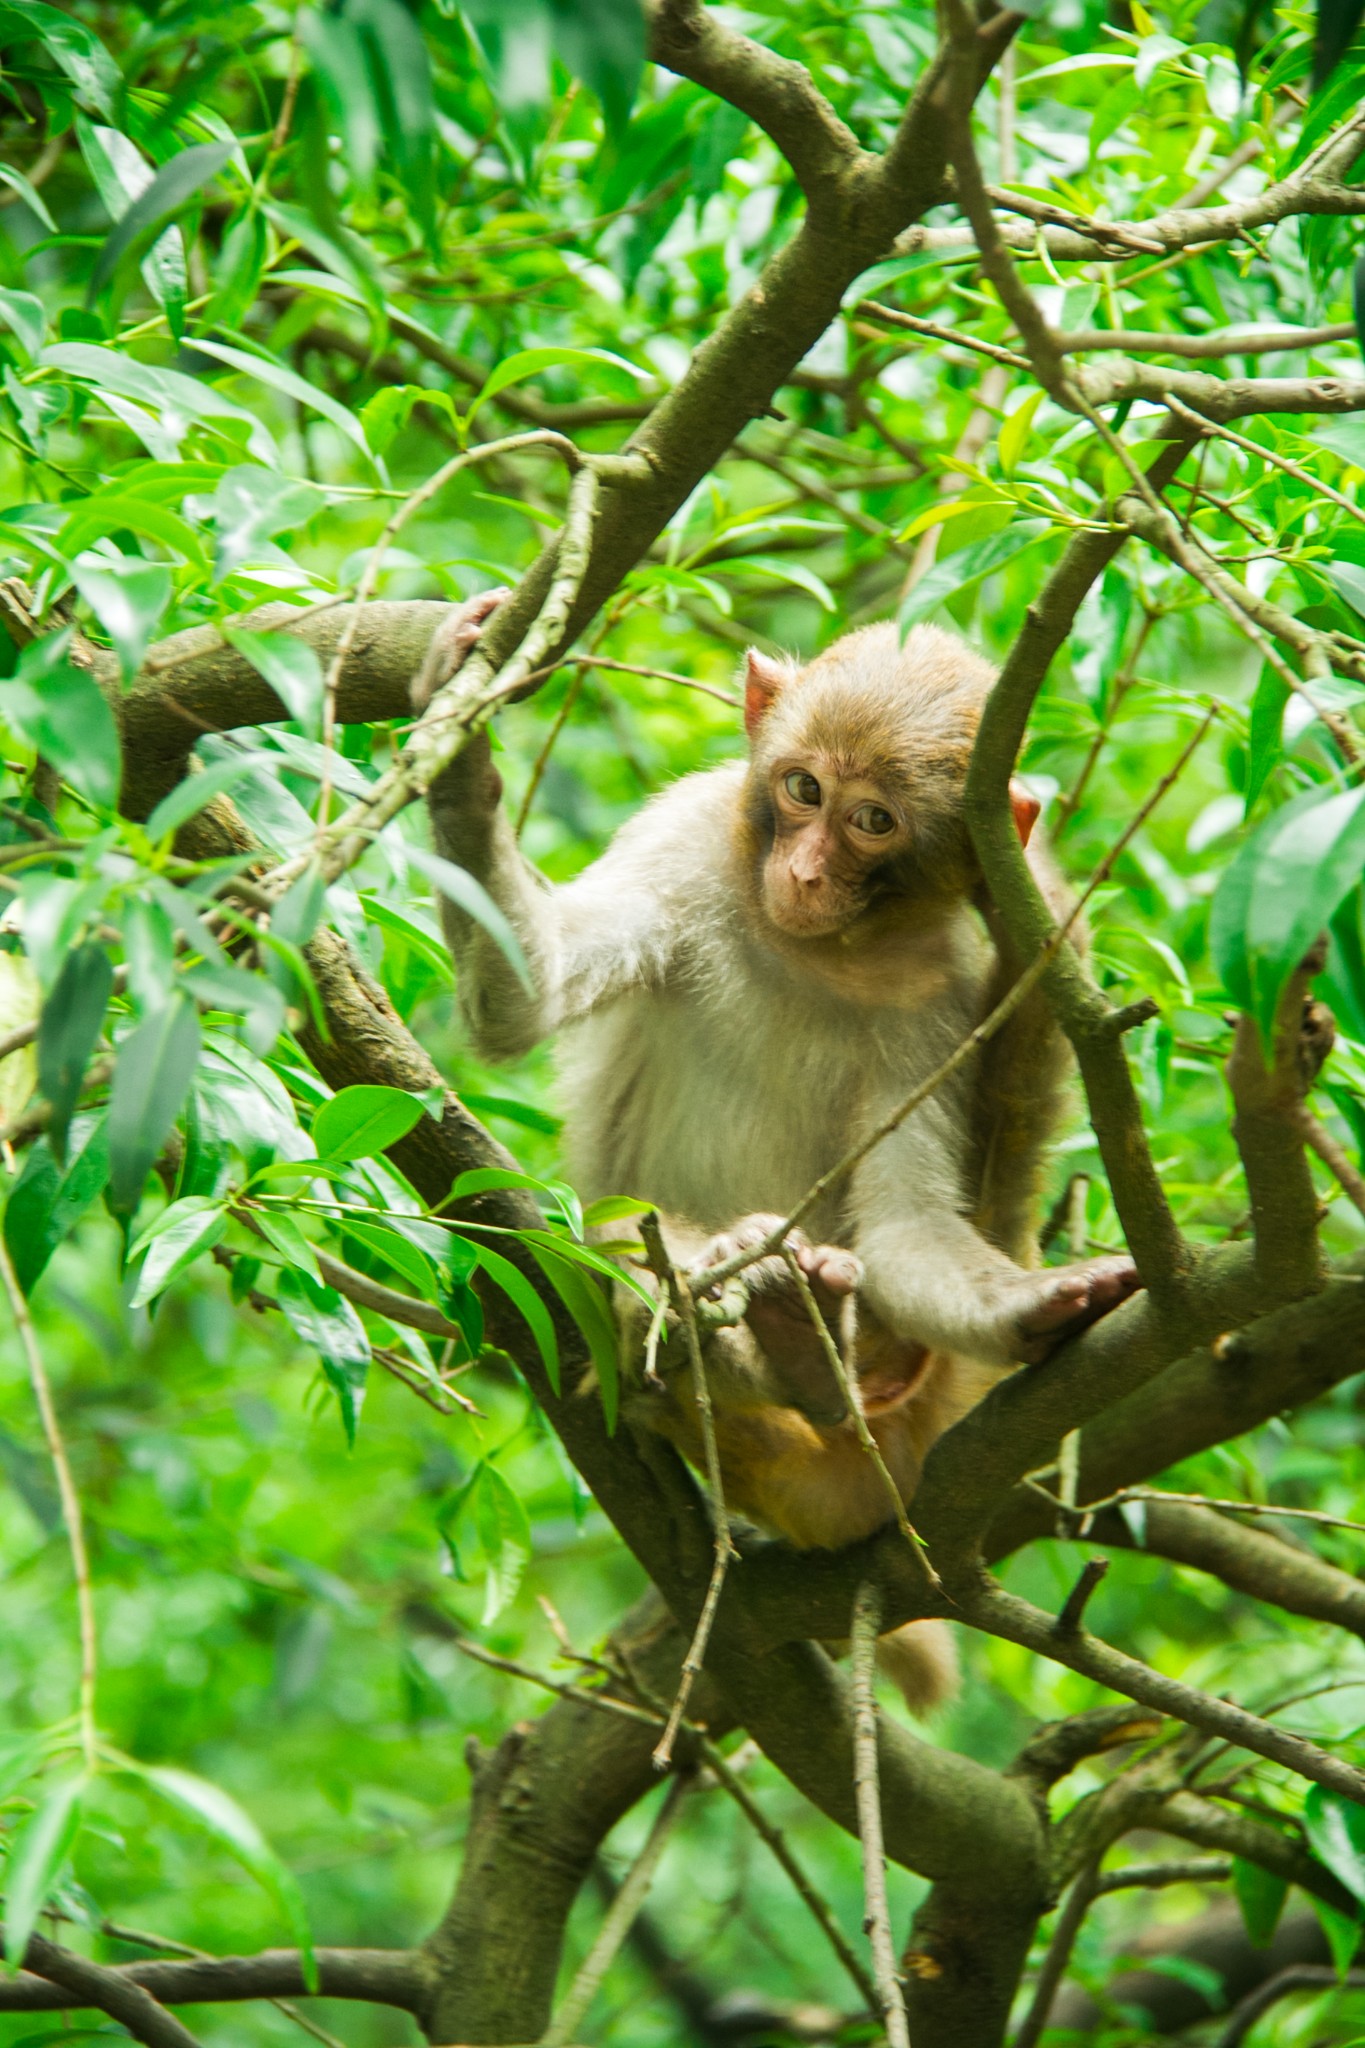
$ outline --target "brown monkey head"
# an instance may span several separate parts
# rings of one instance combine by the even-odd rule
[[[846,932],[866,911],[899,902],[959,899],[972,888],[976,875],[962,803],[971,746],[995,671],[961,641],[929,625],[916,626],[902,643],[894,624],[881,624],[846,635],[805,668],[750,651],[745,670],[745,723],[751,750],[745,809],[762,912],[786,936],[818,938]],[[1037,813],[1037,803],[1015,785],[1015,816],[1025,842]]]

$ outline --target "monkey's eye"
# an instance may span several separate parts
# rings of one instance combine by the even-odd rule
[[[818,780],[807,771],[793,770],[784,777],[783,782],[785,790],[797,803],[810,807],[818,806],[821,800],[821,789]]]
[[[857,807],[850,815],[850,821],[857,830],[873,836],[883,836],[894,830],[896,821],[885,808],[871,803],[866,803]]]

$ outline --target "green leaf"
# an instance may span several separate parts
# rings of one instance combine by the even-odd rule
[[[297,1336],[319,1352],[324,1372],[336,1392],[348,1443],[354,1447],[358,1422],[365,1395],[371,1348],[361,1320],[352,1305],[336,1290],[311,1278],[307,1273],[292,1267],[281,1270],[276,1288],[280,1305]]]
[[[1365,569],[1350,561],[1334,561],[1327,566],[1327,575],[1347,605],[1360,617],[1365,618]]]
[[[0,11],[0,48],[27,34],[38,39],[87,102],[111,119],[122,85],[119,71],[103,45],[83,23],[65,11],[40,0],[6,0]]]
[[[460,1098],[467,1108],[482,1116],[488,1115],[501,1117],[507,1121],[548,1136],[557,1136],[562,1128],[562,1120],[533,1105],[507,1096],[463,1091]]]
[[[1317,0],[1317,7],[1312,76],[1312,84],[1315,92],[1321,89],[1349,47],[1365,11],[1365,0]]]
[[[362,426],[354,413],[328,394],[271,358],[204,338],[196,338],[195,349],[221,361],[243,374],[280,392],[298,404],[325,417],[369,459],[370,451]]]
[[[86,552],[71,563],[71,573],[76,586],[111,639],[118,654],[125,685],[135,676],[172,595],[172,574],[167,566],[128,556],[117,562],[104,555]]]
[[[1267,1041],[1285,986],[1345,895],[1365,871],[1365,789],[1333,793],[1315,787],[1289,803],[1259,827],[1220,880],[1210,921],[1210,942],[1217,968],[1232,999],[1254,1016]]]
[[[99,1119],[63,1178],[46,1139],[41,1137],[29,1150],[24,1168],[9,1197],[4,1216],[4,1237],[22,1292],[30,1294],[56,1249],[107,1185],[109,1163],[104,1118]]]
[[[422,1250],[395,1230],[348,1215],[341,1224],[345,1234],[382,1258],[414,1286],[422,1297],[433,1302],[438,1300],[437,1276],[432,1262]]]
[[[947,599],[971,587],[1046,537],[1052,530],[1047,521],[1016,519],[1008,528],[969,545],[940,562],[917,582],[900,607],[897,621],[903,634],[911,625],[926,617]]]
[[[466,417],[469,421],[481,407],[500,392],[550,367],[567,364],[601,364],[641,382],[650,382],[650,373],[641,370],[621,356],[602,348],[543,347],[518,352],[503,360],[492,372],[470,406]]]
[[[231,575],[247,561],[261,558],[276,535],[306,525],[326,503],[322,493],[312,484],[285,477],[261,466],[237,465],[223,473],[214,495],[213,510],[216,544],[214,579],[216,583]],[[306,644],[284,633],[258,634],[230,628],[223,635],[250,659],[254,660],[243,641],[286,642],[294,648]]]
[[[0,182],[7,186],[19,196],[29,207],[50,233],[57,234],[57,225],[40,194],[23,174],[13,167],[0,163]]]
[[[116,394],[150,410],[177,444],[194,421],[216,430],[237,427],[255,459],[268,464],[279,459],[267,428],[247,409],[219,393],[213,385],[167,368],[143,364],[113,349],[80,342],[54,344],[42,352],[41,364],[89,384],[97,395]]]
[[[265,761],[274,766],[276,756],[257,751],[234,755],[198,772],[186,776],[157,804],[147,821],[145,829],[150,840],[159,842],[169,838],[192,817]]]
[[[114,981],[114,968],[105,947],[88,941],[69,952],[42,1012],[38,1038],[38,1084],[53,1110],[48,1134],[58,1161],[64,1157],[66,1133],[80,1093],[89,1059],[102,1028]]]
[[[312,1135],[320,1159],[333,1162],[374,1157],[410,1132],[424,1113],[422,1104],[406,1091],[387,1086],[361,1085],[345,1088],[319,1108],[313,1122]]]
[[[285,1209],[253,1211],[253,1220],[261,1233],[280,1255],[287,1268],[302,1272],[321,1284],[315,1247],[304,1233],[297,1217]]]
[[[1262,670],[1251,708],[1247,781],[1245,793],[1245,816],[1249,818],[1266,781],[1282,756],[1284,715],[1291,693],[1275,671],[1267,663]]]
[[[108,1119],[110,1154],[110,1203],[116,1212],[131,1213],[137,1206],[147,1177],[186,1099],[200,1056],[200,1029],[194,1004],[180,992],[173,994],[163,1009],[150,1013],[123,1040],[118,1051],[111,1089]]]
[[[997,448],[1000,465],[1005,475],[1012,477],[1028,441],[1034,418],[1046,393],[1039,389],[1013,408],[1001,424],[997,440]]]
[[[22,651],[15,673],[0,684],[0,716],[54,767],[60,776],[97,808],[112,809],[117,803],[121,766],[117,724],[112,711],[92,675],[69,660],[70,630],[40,638]]]
[[[505,1477],[492,1464],[483,1464],[475,1490],[475,1518],[481,1547],[488,1567],[481,1625],[487,1627],[516,1595],[532,1553],[531,1531],[524,1507]]]
[[[81,1819],[80,1802],[88,1781],[82,1772],[54,1784],[20,1828],[7,1855],[5,1890],[5,1946],[9,1971],[12,1976],[20,1966],[29,1939],[75,1842]]]
[[[0,317],[16,336],[27,356],[35,357],[42,348],[46,327],[46,314],[41,300],[31,293],[0,287]]]
[[[146,1254],[131,1305],[138,1308],[157,1297],[179,1273],[219,1242],[227,1229],[227,1217],[223,1203],[214,1197],[186,1197],[171,1204],[133,1248],[130,1258],[145,1248]]]
[[[528,1234],[528,1248],[568,1309],[587,1342],[596,1368],[608,1431],[614,1432],[619,1402],[619,1344],[617,1328],[607,1297],[573,1262],[550,1249],[537,1235],[533,1242]]]
[[[299,1948],[305,1985],[316,1992],[318,1981],[311,1934],[304,1904],[296,1881],[271,1848],[256,1823],[230,1795],[217,1786],[182,1769],[160,1766],[144,1766],[126,1759],[125,1768],[143,1780],[152,1790],[203,1826],[231,1853],[273,1900]]]
[[[223,169],[236,144],[216,142],[197,145],[182,150],[161,167],[147,187],[122,214],[103,246],[87,287],[87,304],[92,303],[116,277],[122,263],[141,253],[204,186]]]
[[[1365,1807],[1319,1785],[1311,1785],[1305,1801],[1303,1819],[1307,1840],[1317,1860],[1327,1868],[1356,1900],[1365,1905]]]
[[[1361,352],[1365,356],[1365,253],[1357,259],[1352,275],[1352,308],[1357,340]]]
[[[756,553],[739,556],[711,566],[718,568],[723,567],[733,573],[742,571],[757,573],[777,582],[802,590],[816,599],[823,609],[832,613],[837,609],[835,599],[827,584],[804,564],[774,556]]]
[[[606,1224],[646,1212],[654,1207],[653,1203],[640,1199],[627,1196],[612,1196],[602,1198],[588,1206],[584,1213],[583,1221],[587,1228],[596,1228]]]
[[[1287,1880],[1263,1869],[1260,1865],[1235,1856],[1232,1871],[1234,1889],[1250,1942],[1255,1949],[1267,1948],[1273,1939],[1288,1891]]]
[[[427,877],[438,892],[452,902],[486,931],[513,968],[528,994],[534,991],[528,963],[519,939],[504,913],[474,876],[465,869],[421,847],[406,842],[403,850],[408,861]]]
[[[553,1319],[530,1280],[506,1257],[484,1245],[478,1248],[478,1265],[508,1297],[526,1321],[538,1348],[551,1388],[557,1396],[560,1392],[559,1352]]]
[[[1338,1978],[1343,1981],[1354,1960],[1359,1948],[1363,1929],[1361,1921],[1344,1914],[1310,1894],[1310,1903],[1324,1931]]]

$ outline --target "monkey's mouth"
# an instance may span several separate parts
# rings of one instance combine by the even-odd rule
[[[807,904],[787,898],[773,899],[770,895],[766,905],[769,920],[777,929],[790,936],[801,938],[831,937],[846,928],[856,914],[857,906],[844,900],[821,905]]]

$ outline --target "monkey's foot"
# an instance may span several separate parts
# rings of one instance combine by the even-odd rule
[[[744,1270],[750,1293],[745,1319],[791,1404],[816,1423],[832,1425],[842,1420],[847,1409],[822,1341],[785,1260],[774,1253]],[[857,1290],[863,1272],[857,1256],[840,1246],[812,1245],[802,1232],[793,1229],[786,1240],[804,1274],[827,1329],[835,1330],[843,1301]],[[758,1245],[781,1225],[780,1216],[759,1213],[746,1217],[710,1241],[697,1262],[698,1268],[712,1265]]]
[[[1053,1350],[1121,1304],[1142,1286],[1133,1260],[1123,1255],[1111,1255],[1065,1267],[1051,1268],[1025,1276],[1024,1303],[1015,1310],[1016,1354],[1023,1363],[1036,1363],[1047,1357]]]
[[[422,667],[414,679],[410,693],[413,710],[420,714],[425,710],[435,692],[454,676],[472,649],[491,614],[510,594],[508,587],[500,587],[471,597],[443,618],[434,634]]]

